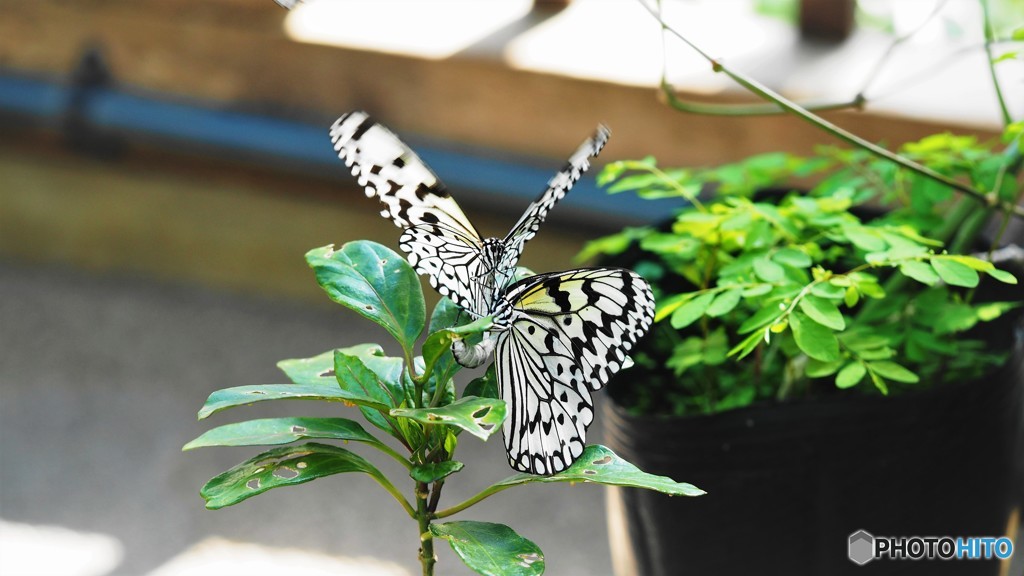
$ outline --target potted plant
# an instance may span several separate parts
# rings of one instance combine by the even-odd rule
[[[1011,120],[998,82],[994,82],[1006,128],[998,143],[941,132],[891,152],[829,122],[708,55],[662,20],[663,32],[677,37],[768,105],[732,107],[682,102],[665,79],[661,91],[668,106],[690,113],[791,113],[854,147],[822,147],[810,158],[775,152],[712,168],[666,168],[649,159],[611,163],[598,178],[613,193],[632,191],[642,198],[683,197],[691,206],[659,225],[629,229],[589,244],[579,256],[632,267],[652,283],[658,303],[655,326],[633,352],[637,367],[616,377],[605,408],[606,442],[621,455],[656,474],[684,474],[709,492],[683,509],[663,499],[608,490],[610,530],[616,574],[842,574],[866,570],[847,557],[856,532],[890,536],[999,536],[1015,532],[1022,500],[1024,369],[1019,278],[1024,278],[1018,247],[1001,250],[1024,211],[1020,178],[1022,123]],[[999,559],[984,561],[875,562],[868,572],[893,574],[998,574]],[[993,40],[985,3],[986,39]],[[990,67],[1001,58],[990,51]]]
[[[599,178],[614,191],[634,190],[642,196],[687,195],[694,203],[663,226],[630,229],[590,244],[583,254],[631,265],[653,284],[659,305],[653,330],[632,353],[637,366],[614,380],[605,416],[607,444],[648,471],[694,478],[710,495],[683,508],[640,494],[612,494],[612,510],[629,528],[617,529],[633,547],[615,549],[617,559],[639,574],[742,573],[763,564],[787,574],[835,574],[852,565],[846,557],[846,537],[861,528],[876,534],[1004,534],[1019,497],[1020,438],[1024,367],[1021,343],[1012,330],[1022,295],[1014,275],[973,254],[977,204],[860,153],[829,149],[810,159],[774,153],[710,169],[660,169],[652,159],[609,164]],[[937,135],[905,147],[903,152],[954,176],[963,175],[989,187],[1012,156],[971,138]],[[784,183],[815,174],[821,179],[809,192],[791,191]],[[860,209],[878,199],[896,204],[884,215]],[[729,554],[725,533],[744,545],[744,555]],[[718,190],[702,201],[694,193],[714,182]],[[1014,182],[1003,193],[1018,195]],[[933,207],[951,201],[940,215]]]

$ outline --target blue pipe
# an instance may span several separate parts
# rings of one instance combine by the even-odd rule
[[[296,162],[321,167],[339,174],[344,171],[329,143],[327,127],[261,115],[216,109],[212,106],[175,102],[104,87],[89,88],[80,115],[90,127],[129,136],[134,135],[153,137],[182,145],[219,149],[248,156]],[[489,193],[524,204],[535,199],[561,164],[539,167],[540,162],[502,160],[493,155],[469,153],[436,143],[417,143],[415,149],[424,161],[452,188]],[[591,177],[580,181],[563,202],[567,211],[619,225],[663,220],[682,206],[682,202],[641,200],[631,195],[609,195],[598,188]],[[54,82],[27,78],[0,72],[0,114],[29,117],[57,126],[66,113],[73,88]]]

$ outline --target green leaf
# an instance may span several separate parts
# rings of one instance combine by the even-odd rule
[[[939,281],[939,277],[933,268],[929,263],[920,261],[909,261],[901,264],[899,268],[901,273],[917,281],[930,286],[935,284]]]
[[[962,303],[950,303],[944,305],[937,310],[932,310],[935,315],[933,329],[936,334],[947,334],[966,331],[973,327],[978,322],[978,316],[976,310],[968,304]]]
[[[841,331],[845,329],[845,321],[837,306],[829,300],[812,295],[808,295],[800,300],[799,305],[800,309],[813,320],[827,327],[837,331]]]
[[[367,241],[346,242],[338,251],[331,245],[309,251],[305,258],[316,274],[317,281],[332,299],[385,328],[406,350],[410,350],[423,329],[425,321],[425,304],[417,275],[404,258],[382,245]]]
[[[887,347],[882,347],[873,349],[860,351],[855,354],[862,360],[883,360],[891,358],[897,353],[894,349]]]
[[[878,390],[884,395],[888,395],[888,388],[885,380],[881,378],[878,374],[870,370],[868,373],[873,383]]]
[[[691,484],[678,482],[667,477],[650,474],[642,471],[632,464],[616,455],[612,450],[601,445],[591,445],[586,447],[577,460],[565,470],[552,476],[541,476],[523,473],[517,474],[495,484],[498,487],[509,487],[528,483],[583,482],[648,489],[674,496],[699,496],[706,493]]]
[[[775,306],[768,305],[758,309],[755,313],[742,323],[738,330],[738,334],[744,334],[756,330],[769,324],[773,324],[784,312]]]
[[[844,301],[845,305],[849,308],[853,308],[859,301],[860,297],[859,293],[855,287],[851,285],[846,290],[844,296]]]
[[[894,362],[888,361],[878,361],[867,364],[871,371],[883,377],[894,381],[906,383],[915,383],[919,381],[918,376],[904,367]]]
[[[738,360],[743,358],[756,349],[759,344],[762,340],[762,335],[758,331],[749,335],[738,344],[728,351],[728,355],[731,356],[736,355]]]
[[[259,419],[224,425],[210,430],[185,445],[182,450],[189,450],[202,447],[221,446],[244,446],[285,444],[308,438],[363,442],[374,444],[381,443],[375,438],[366,432],[359,423],[345,418],[313,418],[293,417],[291,418],[277,418]]]
[[[506,414],[506,406],[503,400],[497,399],[467,396],[448,405],[434,408],[406,409],[392,409],[390,414],[396,417],[409,418],[421,423],[429,425],[451,425],[467,431],[481,439],[485,440],[496,431],[505,418]]]
[[[673,328],[677,329],[681,329],[691,324],[702,316],[708,309],[715,296],[714,293],[707,292],[699,295],[693,298],[682,305],[672,314],[670,322]]]
[[[450,460],[445,461],[414,466],[410,471],[410,477],[418,482],[431,483],[444,478],[463,469],[465,465],[461,462]]]
[[[433,373],[435,366],[438,362],[446,353],[450,355],[451,346],[455,335],[449,330],[440,330],[430,334],[424,343],[422,348],[424,367],[424,373]],[[446,368],[451,366],[452,362],[442,362]],[[453,368],[452,376],[458,370]],[[454,363],[456,367],[459,364]]]
[[[978,285],[979,281],[978,273],[967,265],[949,258],[939,257],[934,257],[931,261],[932,266],[943,281],[950,285],[972,288]]]
[[[472,317],[446,297],[441,297],[432,314],[428,330],[430,334],[422,347],[423,355],[423,370],[431,375],[424,393],[432,396],[432,391],[437,385],[448,386],[448,382],[463,368],[455,360],[451,352],[452,339],[462,336],[470,346],[477,344],[482,339],[477,330],[485,330],[491,323],[489,318],[472,321]]]
[[[818,283],[813,285],[811,289],[811,293],[819,297],[834,300],[839,300],[845,298],[846,287],[842,286],[842,277],[834,277],[827,283]]]
[[[384,431],[397,436],[394,424],[387,416],[387,410],[401,405],[406,402],[406,392],[401,383],[402,374],[401,367],[402,363],[400,359],[390,358],[393,368],[382,375],[369,368],[363,360],[367,355],[354,355],[349,353],[358,350],[348,349],[337,349],[334,358],[337,381],[342,389],[372,399],[378,404],[385,407],[361,407],[361,412],[370,423]],[[399,369],[393,370],[396,365]]]
[[[318,400],[351,404],[369,407],[378,410],[388,410],[387,406],[371,398],[344,390],[336,386],[292,384],[269,384],[267,385],[247,385],[218,390],[212,393],[198,413],[198,418],[202,419],[226,409],[269,400]]]
[[[1003,53],[992,59],[992,64],[997,64],[1001,62],[1006,61],[1013,60],[1017,58],[1019,54],[1017,51],[1009,51]]]
[[[474,397],[497,399],[499,396],[496,377],[495,366],[493,362],[488,368],[483,376],[476,378],[466,385],[463,395],[465,397],[476,396]]]
[[[362,472],[381,478],[381,473],[365,459],[344,448],[314,443],[308,443],[297,446],[285,446],[265,452],[211,479],[200,491],[208,509],[217,509],[232,505],[277,487],[295,485],[333,474],[352,472]]]
[[[851,362],[840,370],[835,381],[836,386],[843,389],[852,387],[861,381],[865,375],[867,371],[864,365],[859,362]]]
[[[720,317],[732,311],[738,304],[743,293],[743,289],[735,288],[718,294],[706,311],[706,314],[711,317]]]
[[[861,331],[856,332],[847,332],[840,335],[841,340],[846,347],[859,352],[860,351],[881,348],[889,345],[891,340],[887,337],[882,335]]]
[[[658,299],[656,303],[656,309],[654,321],[659,322],[671,314],[682,305],[691,299],[691,294],[687,293],[676,294],[663,298]]]
[[[468,567],[478,574],[486,576],[538,576],[544,573],[545,563],[542,551],[532,542],[520,536],[507,526],[501,524],[473,521],[455,521],[443,523],[431,523],[430,530],[435,537],[448,540],[452,548]]]
[[[756,275],[761,279],[767,282],[780,282],[785,276],[785,271],[783,267],[765,256],[753,260],[753,267]]]
[[[428,332],[433,333],[441,330],[468,323],[472,318],[448,297],[441,297],[435,306],[430,318]]]
[[[810,357],[807,362],[805,369],[805,374],[811,378],[817,378],[829,376],[837,372],[844,363],[840,360],[829,362],[823,362]]]
[[[757,284],[747,287],[742,293],[743,297],[750,298],[766,295],[773,290],[773,285],[764,283],[766,284]]]
[[[979,305],[976,308],[976,313],[979,320],[987,322],[998,318],[1007,312],[1021,305],[1021,302],[992,302]]]
[[[875,231],[867,227],[846,227],[843,231],[848,240],[857,247],[868,252],[875,252],[884,250],[887,246],[886,242],[877,236]]]
[[[995,268],[987,271],[987,274],[999,281],[1007,284],[1016,285],[1018,282],[1017,278],[1009,272]]]
[[[775,253],[772,258],[776,262],[798,268],[806,268],[812,265],[812,258],[804,252],[794,248],[783,248]]]
[[[790,317],[790,323],[795,341],[800,349],[810,357],[825,362],[835,361],[840,358],[838,342],[834,333],[828,328],[816,322],[807,316],[799,312],[794,312]]]
[[[334,350],[330,350],[311,358],[283,360],[277,363],[278,368],[282,370],[294,384],[298,384],[335,386],[337,383],[334,372]],[[375,346],[379,349],[376,344],[368,344],[367,346]]]

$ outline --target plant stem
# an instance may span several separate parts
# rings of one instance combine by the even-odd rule
[[[1001,112],[1004,127],[1008,125],[1013,121],[1008,109],[996,72],[994,59],[992,51],[992,45],[994,41],[994,33],[991,18],[989,4],[987,0],[980,0],[980,3],[983,15],[983,22],[985,41],[986,59],[993,86]]]
[[[444,484],[444,479],[435,481],[431,490],[430,498],[428,504],[428,511],[432,514],[436,511],[439,501],[442,488]]]
[[[440,511],[433,514],[433,518],[442,518],[450,516],[459,512],[501,491],[514,486],[508,485],[495,484],[488,487],[472,497],[458,504],[446,509]]]
[[[396,499],[410,517],[415,518],[416,516],[416,512],[411,505],[397,488],[382,474],[371,474],[371,476],[388,492]]]
[[[422,482],[416,482],[416,496],[417,508],[414,516],[418,521],[420,545],[419,552],[419,558],[421,563],[423,576],[433,576],[436,559],[433,547],[433,538],[430,528],[430,513],[428,505],[429,489],[427,484]]]

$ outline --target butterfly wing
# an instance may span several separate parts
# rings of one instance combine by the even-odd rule
[[[539,275],[522,280],[509,287],[504,299],[511,306],[509,327],[497,337],[495,362],[500,393],[510,409],[502,431],[510,464],[516,470],[536,474],[552,474],[564,470],[582,453],[586,442],[586,431],[594,417],[591,392],[602,388],[626,360],[626,354],[652,324],[654,311],[654,301],[649,287],[643,279],[631,271],[613,268],[591,268]]]
[[[569,159],[564,167],[549,181],[547,189],[530,205],[503,241],[505,248],[502,262],[498,265],[499,270],[514,270],[526,242],[534,236],[539,227],[555,204],[563,198],[573,186],[590,167],[590,160],[599,154],[610,136],[610,131],[605,125],[599,125],[593,135],[579,146]]]
[[[377,198],[386,206],[380,213],[405,231],[400,238],[399,247],[409,254],[409,261],[418,273],[426,275],[434,288],[463,307],[479,313],[487,313],[478,309],[487,297],[475,279],[486,276],[486,265],[481,261],[482,239],[439,179],[407,145],[363,111],[354,111],[341,117],[332,125],[330,133],[335,150],[364,188],[367,196]]]

